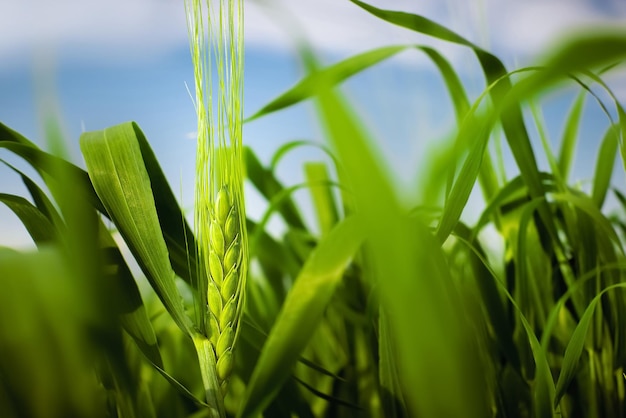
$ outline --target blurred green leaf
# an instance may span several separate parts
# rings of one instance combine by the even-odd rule
[[[598,208],[602,208],[613,174],[613,170],[618,152],[619,138],[619,125],[613,125],[608,128],[602,141],[598,152],[593,180],[592,197],[593,201]]]
[[[559,156],[558,160],[559,170],[562,177],[567,182],[572,166],[578,138],[578,133],[585,101],[585,93],[583,90],[577,97],[571,108],[565,123],[565,127],[563,131]]]
[[[304,168],[307,181],[311,186],[310,190],[314,205],[319,228],[322,236],[328,233],[338,221],[338,213],[337,208],[332,191],[330,183],[330,178],[326,168],[326,164],[322,163],[305,163]]]
[[[91,305],[93,301],[76,286],[73,270],[67,266],[65,254],[50,246],[44,246],[38,252],[21,254],[0,248],[0,384],[6,391],[9,402],[0,404],[0,413],[5,416],[25,417],[42,418],[61,418],[71,416],[104,417],[106,412],[103,389],[94,378],[97,353],[93,331],[95,323]]]
[[[251,378],[238,416],[255,416],[266,407],[279,390],[301,353],[312,336],[312,332],[320,321],[346,266],[362,242],[363,235],[355,218],[347,218],[339,223],[318,245],[304,266],[287,297],[264,346]]]

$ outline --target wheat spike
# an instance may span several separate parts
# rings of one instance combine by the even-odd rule
[[[217,362],[217,373],[220,384],[225,388],[233,366],[233,360],[232,351],[237,329],[240,299],[241,277],[240,267],[243,257],[241,249],[241,242],[239,212],[231,197],[228,186],[222,186],[218,193],[211,216],[209,262],[209,282],[207,296],[210,319],[207,323],[207,334],[215,351]]]

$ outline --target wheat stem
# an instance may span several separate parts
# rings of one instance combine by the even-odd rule
[[[234,352],[242,309],[248,256],[243,191],[242,115],[243,87],[243,0],[207,1],[205,11],[200,0],[185,0],[195,83],[195,105],[198,116],[198,136],[196,166],[195,225],[198,243],[199,260],[203,273],[197,284],[198,296],[195,303],[197,324],[201,334],[210,345],[213,357],[198,351],[200,360],[210,363],[210,367],[200,366],[204,373],[213,373],[213,376],[203,376],[207,395],[214,394],[216,384],[222,397],[226,392],[228,380],[234,367]],[[212,90],[211,68],[215,65],[218,78],[216,95]],[[204,344],[195,345],[205,350]]]

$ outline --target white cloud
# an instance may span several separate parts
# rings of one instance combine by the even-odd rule
[[[71,49],[90,59],[99,57],[107,60],[116,58],[143,57],[184,42],[186,38],[184,14],[182,2],[169,0],[59,0],[54,2],[43,0],[9,0],[0,2],[0,58],[4,65],[8,65],[6,59],[18,59],[30,55],[33,51],[43,49]]]
[[[572,33],[593,27],[626,24],[626,10],[622,7],[612,7],[607,3],[603,9],[592,1],[574,0],[527,0],[523,2],[492,0],[491,4],[494,16],[490,20],[494,46],[504,51],[514,51],[517,56],[531,56],[536,53],[554,45]]]
[[[21,57],[28,57],[36,49],[60,49],[66,54],[70,51],[85,59],[101,59],[105,62],[117,59],[142,59],[185,45],[187,41],[183,0],[9,0],[5,0],[0,3],[0,68]],[[626,8],[620,0],[604,1],[601,8],[591,0],[487,0],[468,2],[464,0],[370,0],[371,4],[390,9],[419,13],[449,27],[485,47],[492,45],[498,50],[511,55],[530,55],[576,25],[592,23],[625,23]],[[345,54],[388,44],[424,42],[428,39],[404,29],[383,23],[347,0],[246,0],[246,36],[249,45],[289,48],[293,47],[289,34],[277,22],[276,16],[283,16],[283,22],[302,31],[318,49]],[[279,13],[269,14],[263,4],[272,4]]]

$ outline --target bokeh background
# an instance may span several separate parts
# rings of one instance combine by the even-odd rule
[[[82,131],[99,130],[131,119],[143,129],[184,207],[191,209],[193,196],[196,115],[189,92],[193,83],[183,0],[1,0],[0,5],[0,121],[47,149],[44,124],[52,117],[60,122],[72,162],[83,166],[77,142]],[[249,115],[295,83],[304,74],[298,58],[295,39],[303,35],[326,64],[375,47],[397,44],[433,44],[453,63],[474,98],[485,88],[478,65],[471,51],[385,24],[345,0],[245,0],[246,59],[244,113]],[[626,24],[626,3],[622,0],[476,0],[370,0],[375,6],[418,13],[446,26],[502,58],[509,70],[541,62],[542,54],[576,32]],[[415,51],[408,51],[347,81],[342,87],[396,175],[399,187],[410,187],[428,153],[454,126],[452,107],[434,66]],[[294,139],[323,140],[311,103],[305,103],[244,125],[244,141],[267,163],[279,145]],[[580,144],[573,175],[584,186],[591,179],[597,146],[608,120],[596,104],[589,100],[582,123]],[[576,90],[566,86],[541,100],[550,138],[556,147],[567,110]],[[33,245],[22,225],[8,209],[0,205],[0,245],[23,248]],[[309,148],[293,152],[279,165],[278,174],[289,185],[302,180],[302,161],[325,158]],[[17,175],[0,164],[0,192],[26,195]],[[606,79],[622,103],[626,103],[626,75],[623,71]],[[255,219],[262,214],[265,203],[251,189],[248,198],[248,214]],[[466,216],[471,222],[473,208],[482,204],[479,193],[473,193]],[[0,150],[0,158],[22,168],[19,162]]]

